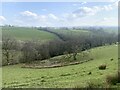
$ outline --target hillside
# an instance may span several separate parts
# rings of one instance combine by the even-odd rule
[[[3,26],[2,29],[2,33],[3,37],[5,35],[12,37],[13,37],[18,40],[24,40],[22,41],[27,40],[36,40],[47,41],[57,39],[58,41],[58,39],[62,40],[60,39],[65,39],[66,37],[70,38],[71,37],[88,36],[93,34],[94,36],[95,32],[88,30],[83,30],[69,29],[71,30],[63,29],[49,29],[48,31],[37,28],[31,27],[13,27]],[[117,30],[113,28],[112,29],[108,28],[104,28],[104,31],[108,33],[117,33]]]
[[[70,30],[56,29],[51,29],[49,30],[50,32],[43,30],[39,30],[38,28],[26,27],[11,27],[5,26],[3,27],[2,28],[2,35],[5,36],[9,36],[15,38],[15,39],[24,41],[27,40],[34,40],[47,41],[57,39],[57,40],[59,39],[61,40],[60,34],[61,35],[73,37],[82,35],[86,36],[84,35],[88,35],[92,32],[85,30]],[[51,33],[52,32],[54,33]]]
[[[18,40],[40,40],[44,41],[45,40],[46,41],[56,39],[60,39],[58,37],[53,34],[43,31],[36,30],[38,29],[36,28],[22,27],[2,27],[2,34],[5,35],[16,38]]]
[[[86,30],[79,30],[73,29],[69,30],[63,29],[50,29],[52,30],[48,30],[54,32],[61,35],[73,37],[82,35],[86,36],[84,35],[88,35],[93,32]]]
[[[109,46],[105,46],[94,48],[90,50],[90,54],[91,56],[92,54],[93,60],[81,64],[75,65],[62,67],[56,68],[37,69],[23,68],[21,68],[22,64],[8,66],[4,66],[2,76],[3,74],[3,87],[20,87],[18,88],[25,87],[33,88],[40,87],[46,87],[50,88],[61,87],[68,87],[72,88],[77,87],[86,87],[88,82],[93,82],[100,85],[104,85],[106,76],[112,74],[116,73],[118,68],[118,51],[117,53],[118,47],[115,45],[111,45]],[[99,70],[98,67],[102,64],[106,64],[107,68],[104,70]],[[91,74],[90,75],[87,73],[91,72]]]

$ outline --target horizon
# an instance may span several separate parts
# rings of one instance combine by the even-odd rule
[[[46,27],[50,28],[48,27],[53,28],[65,28],[63,27],[68,28],[75,28],[73,27],[77,28],[81,27],[79,28],[86,27],[114,27],[118,28],[120,26],[115,25],[117,26],[109,26],[105,25],[101,26],[97,26],[93,25],[93,26],[88,25],[84,26],[34,26],[30,25],[32,26],[29,26],[25,25],[27,26],[23,25],[24,26],[19,25],[15,25],[7,24],[3,24],[5,25],[0,25],[0,27],[6,27],[4,26],[11,27],[37,27],[48,28]]]

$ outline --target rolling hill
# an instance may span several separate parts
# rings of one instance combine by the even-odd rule
[[[2,27],[2,31],[3,37],[5,35],[16,38],[18,40],[24,40],[22,41],[27,40],[41,40],[41,41],[45,40],[46,41],[55,39],[59,39],[56,35],[43,31],[37,30],[37,28],[22,27]]]
[[[93,60],[86,62],[81,64],[68,66],[55,68],[38,69],[22,68],[21,69],[22,64],[8,66],[4,66],[2,76],[3,74],[3,87],[8,88],[14,87],[21,88],[25,87],[34,88],[61,88],[61,87],[65,88],[65,87],[69,88],[73,88],[78,87],[76,88],[82,87],[86,87],[88,84],[88,82],[94,82],[95,84],[104,85],[105,85],[106,80],[106,76],[112,74],[116,73],[118,69],[118,49],[117,45],[110,45],[108,46],[104,46],[91,49],[90,50],[90,54],[91,56],[92,54]],[[104,64],[108,67],[104,70],[99,70],[99,68],[98,68],[101,64]],[[90,75],[87,73],[91,72],[91,74]]]

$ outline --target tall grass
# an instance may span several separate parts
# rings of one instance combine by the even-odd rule
[[[117,71],[119,72],[113,75],[108,75],[106,78],[106,82],[110,85],[117,85],[117,83],[120,83],[120,71]]]

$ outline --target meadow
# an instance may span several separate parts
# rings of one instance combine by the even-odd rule
[[[68,30],[66,29],[55,29],[51,30],[48,30],[54,32],[61,35],[73,37],[80,36],[80,35],[83,36],[87,36],[91,34],[92,34],[92,32],[88,30],[84,30],[80,29],[79,30],[73,29]]]
[[[35,27],[12,27],[4,26],[3,25],[2,30],[3,37],[5,37],[4,42],[2,50],[4,50],[5,55],[2,56],[2,61],[3,59],[2,65],[4,65],[2,68],[2,87],[5,88],[80,88],[93,87],[97,88],[104,87],[117,87],[117,85],[112,84],[110,85],[106,79],[108,75],[112,75],[117,74],[118,70],[118,44],[116,40],[117,35],[113,32],[118,33],[112,29],[109,32],[108,28],[103,31],[98,29],[93,30],[71,29],[60,29],[42,28],[42,29]],[[99,66],[105,66],[105,70],[100,70]],[[15,38],[16,42],[13,42]],[[7,62],[7,56],[9,57]],[[69,56],[72,55],[71,59]],[[11,37],[10,41],[9,37]],[[112,33],[110,34],[107,33]],[[24,41],[22,42],[19,41]],[[7,49],[5,48],[8,47]]]
[[[55,68],[36,69],[25,68],[21,68],[22,66],[22,64],[12,65],[8,66],[4,66],[2,69],[3,71],[2,75],[3,77],[3,81],[2,83],[4,88],[9,88],[13,87],[18,88],[22,88],[26,87],[33,88],[63,88],[61,87],[68,88],[78,88],[85,87],[87,86],[89,82],[102,86],[106,86],[106,76],[109,75],[114,74],[117,72],[118,68],[118,49],[117,45],[113,44],[115,45],[111,45],[99,47],[91,49],[90,50],[90,54],[92,58],[93,56],[93,60],[86,62],[85,62],[81,64],[68,66]],[[104,70],[99,70],[99,66],[103,64],[105,64],[107,68]],[[91,72],[91,74],[88,73]]]
[[[32,27],[34,28],[28,27],[2,27],[2,32],[3,36],[9,36],[15,38],[15,39],[24,41],[27,40],[34,40],[47,41],[57,39],[59,38],[53,34],[43,31],[37,30],[39,29]]]

